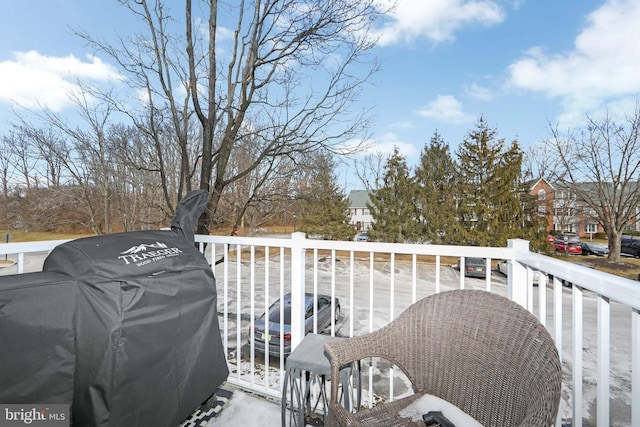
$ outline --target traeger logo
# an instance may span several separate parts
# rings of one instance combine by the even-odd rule
[[[140,266],[169,257],[179,255],[183,251],[175,247],[171,248],[167,245],[161,242],[157,242],[152,244],[142,244],[134,246],[127,250],[122,252],[118,259],[123,260],[125,264],[135,264]]]

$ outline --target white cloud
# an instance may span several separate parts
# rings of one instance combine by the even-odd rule
[[[0,100],[30,108],[42,106],[58,111],[70,105],[69,94],[78,91],[77,80],[107,81],[122,80],[122,76],[110,65],[93,56],[87,56],[87,61],[83,61],[72,55],[64,57],[56,57],[46,56],[34,51],[14,53],[13,59],[0,62]]]
[[[395,133],[388,132],[374,138],[366,140],[352,140],[345,143],[342,149],[343,154],[355,154],[359,156],[375,155],[381,153],[384,155],[393,155],[394,147],[398,147],[399,152],[404,156],[409,159],[418,155],[417,148],[410,143],[401,141]],[[354,148],[357,148],[356,152],[354,153]]]
[[[576,38],[573,50],[562,53],[548,54],[542,48],[536,47],[529,50],[523,58],[509,66],[509,86],[543,94],[551,98],[556,97],[561,98],[564,110],[561,116],[566,120],[583,117],[585,113],[601,108],[603,103],[615,103],[624,98],[637,96],[640,91],[640,45],[640,3],[636,0],[610,0],[589,15],[586,26]]]
[[[449,123],[459,124],[471,122],[474,120],[473,116],[463,112],[462,105],[454,96],[448,95],[438,95],[437,99],[429,103],[426,108],[419,110],[418,113],[422,116]]]
[[[455,32],[465,25],[478,24],[489,26],[502,22],[505,18],[505,13],[494,1],[486,0],[431,0],[427,1],[405,0],[399,0],[396,8],[391,15],[391,20],[380,30],[381,36],[380,43],[385,46],[403,42],[411,42],[420,38],[426,38],[436,43],[453,40],[455,36]]]
[[[394,147],[397,147],[401,155],[408,159],[415,157],[418,153],[415,146],[410,143],[401,141],[395,133],[385,133],[376,139],[372,147],[369,148],[369,153],[374,153],[381,152],[389,155],[393,154]]]
[[[488,101],[492,100],[493,96],[492,91],[488,88],[480,86],[474,83],[469,86],[465,86],[465,92],[475,99],[483,101]]]

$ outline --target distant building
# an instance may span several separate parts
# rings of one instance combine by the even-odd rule
[[[356,231],[367,231],[373,222],[373,218],[367,206],[370,202],[369,192],[365,190],[354,190],[350,192],[348,197],[351,220],[350,221]]]
[[[537,199],[537,214],[546,218],[547,230],[550,234],[558,234],[568,232],[575,233],[584,238],[604,231],[597,221],[595,212],[566,187],[557,184],[553,184],[542,178],[530,184],[529,193]],[[370,201],[369,192],[364,190],[355,190],[350,192],[348,199],[351,218],[350,222],[356,231],[367,231],[374,221],[367,205]],[[640,231],[640,221],[635,221],[626,227],[626,231]]]
[[[532,184],[530,188],[530,194],[537,198],[538,208],[538,214],[547,218],[547,231],[552,234],[557,234],[567,232],[575,233],[584,238],[604,231],[597,221],[596,212],[590,208],[568,188],[559,184],[552,184],[542,178]],[[626,227],[626,231],[640,231],[640,223],[636,221]],[[584,186],[591,185],[585,182]]]

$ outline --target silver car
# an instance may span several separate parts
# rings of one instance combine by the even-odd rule
[[[465,265],[464,276],[469,277],[486,278],[486,266],[484,258],[470,257],[465,257]],[[456,269],[460,270],[461,260],[459,259],[456,265]]]
[[[289,293],[284,296],[282,305],[277,299],[269,308],[268,332],[265,327],[265,313],[256,320],[253,327],[253,331],[249,329],[248,340],[250,345],[252,338],[255,350],[264,354],[267,341],[269,354],[276,356],[280,355],[281,335],[283,343],[283,353],[286,358],[291,352],[291,294]],[[331,325],[331,299],[328,295],[317,294],[317,310],[315,314],[313,309],[314,295],[310,293],[305,293],[305,334],[313,332],[314,321],[317,317],[317,333],[321,332]],[[340,315],[340,305],[338,297],[333,299],[335,307],[334,318],[336,324]],[[281,312],[283,313],[283,325],[280,324]]]

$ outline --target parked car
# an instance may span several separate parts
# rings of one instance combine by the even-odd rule
[[[498,272],[506,276],[508,276],[508,261],[506,260],[500,260],[502,261],[498,262],[497,267]],[[534,270],[533,273],[533,285],[536,286],[539,284],[541,274],[546,274],[539,271]]]
[[[561,240],[566,241],[572,243],[579,242],[581,241],[580,236],[575,233],[561,233],[563,234],[559,234],[556,238],[556,240]]]
[[[498,262],[497,267],[498,272],[506,276],[508,275],[508,261],[506,260],[500,260],[502,261]]]
[[[582,242],[581,247],[582,255],[590,255],[603,256],[609,254],[609,249],[607,245],[601,243],[595,242]]]
[[[628,236],[623,236],[621,240],[621,248],[620,252],[623,254],[630,255],[634,257],[640,257],[640,238],[635,238]]]
[[[566,253],[574,255],[580,255],[582,252],[581,244],[578,242],[566,242],[563,240],[556,239],[553,244],[555,253]]]
[[[268,332],[265,326],[265,312],[255,321],[253,328],[254,347],[257,352],[265,353],[265,344],[268,337],[269,345],[268,350],[271,355],[280,356],[280,337],[283,333],[283,342],[284,344],[283,353],[286,358],[291,352],[291,294],[289,293],[284,296],[282,305],[279,298],[269,307]],[[320,294],[317,297],[317,312],[315,317],[314,315],[313,304],[314,298],[312,293],[305,293],[305,334],[313,332],[314,322],[314,318],[317,317],[317,331],[320,333],[331,325],[331,299],[329,296]],[[340,315],[340,304],[338,298],[334,298],[335,312],[334,321],[337,322]],[[282,329],[280,323],[281,309],[283,312],[283,320]],[[252,335],[249,329],[248,340],[249,344],[251,344]]]
[[[486,266],[484,258],[466,257],[465,260],[465,268],[464,275],[467,277],[473,277],[486,278]],[[461,259],[459,259],[456,265],[456,269],[460,270]]]
[[[364,231],[360,233],[356,236],[356,241],[368,241],[368,233],[365,231]]]

